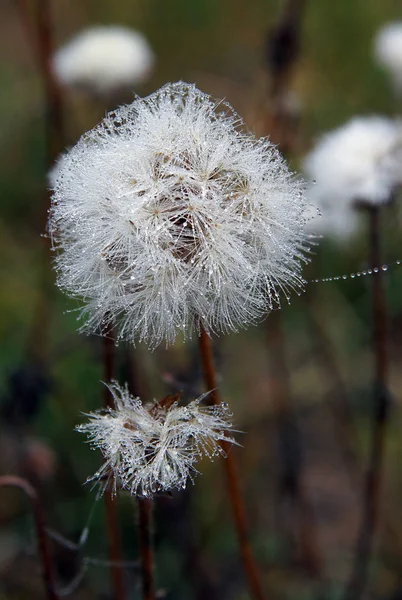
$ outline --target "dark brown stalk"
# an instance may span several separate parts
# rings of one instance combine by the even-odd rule
[[[266,328],[268,344],[272,348],[271,357],[271,366],[274,384],[272,392],[272,397],[277,423],[282,465],[282,492],[291,498],[292,506],[298,516],[299,559],[311,576],[319,576],[321,569],[321,561],[317,544],[315,527],[311,504],[306,496],[302,478],[303,462],[299,439],[299,434],[294,419],[291,403],[290,377],[286,358],[285,343],[281,315],[280,311],[276,311],[266,323]]]
[[[45,134],[46,156],[45,170],[48,170],[58,154],[64,147],[63,107],[61,90],[53,74],[51,62],[53,50],[51,0],[35,0],[31,3],[26,0],[15,0],[21,22],[32,53],[35,58],[42,81],[45,112]],[[47,349],[46,336],[49,326],[49,317],[50,311],[48,293],[50,285],[49,272],[50,274],[48,244],[43,241],[43,256],[40,275],[40,283],[41,289],[34,312],[31,328],[27,343],[27,352],[30,359],[34,358],[41,366],[45,361]],[[35,221],[35,226],[41,234],[46,231],[47,214],[49,203],[47,192],[45,197],[41,203]]]
[[[52,58],[53,50],[51,0],[35,0],[32,11],[28,7],[27,0],[17,0],[17,5],[20,13],[20,17],[33,52],[37,59],[43,83],[44,91],[45,111],[47,158],[50,165],[62,148],[64,135],[63,120],[63,106],[61,90],[54,76],[52,68]]]
[[[287,154],[294,144],[295,131],[296,125],[294,118],[290,113],[286,105],[286,99],[293,70],[299,56],[302,20],[307,0],[286,0],[282,11],[276,25],[268,34],[266,46],[266,58],[269,77],[269,101],[270,105],[265,126],[265,130],[275,144],[279,144],[282,153]]]
[[[316,351],[326,376],[331,386],[331,394],[330,409],[333,415],[334,422],[338,432],[338,437],[342,444],[342,452],[345,465],[351,482],[356,483],[361,472],[361,466],[356,447],[357,434],[346,386],[336,361],[330,339],[320,319],[320,305],[325,304],[325,299],[321,299],[312,289],[304,296],[307,307],[307,312],[311,325],[316,347]]]
[[[139,538],[139,545],[141,560],[142,584],[143,600],[155,600],[155,592],[153,570],[152,532],[152,503],[151,499],[139,497],[138,500],[138,516]]]
[[[49,549],[43,512],[39,497],[36,491],[27,480],[17,476],[7,475],[0,477],[0,486],[6,487],[15,487],[23,491],[28,498],[30,502],[33,514],[38,544],[39,555],[41,563],[44,583],[48,600],[58,600],[58,595],[56,591],[55,578],[53,570],[53,566]]]
[[[387,345],[387,323],[385,295],[383,285],[380,234],[380,210],[377,206],[363,205],[368,213],[370,232],[370,263],[375,275],[371,276],[372,288],[372,301],[374,373],[374,409],[372,419],[372,428],[369,461],[364,488],[362,516],[358,537],[354,562],[350,579],[345,591],[345,600],[359,600],[362,596],[367,585],[369,564],[373,549],[375,531],[378,522],[383,474],[385,445],[389,411],[389,395],[387,387],[388,368]]]
[[[143,600],[155,600],[154,567],[152,537],[152,510],[153,500],[143,497],[137,497],[138,513],[139,549],[139,553],[140,551]],[[126,346],[124,352],[124,364],[126,372],[129,389],[132,395],[141,397],[143,394],[144,381],[140,376],[140,370],[136,359],[136,355],[130,347]],[[158,405],[167,407],[180,398],[180,394],[173,396],[167,396],[160,401]]]
[[[256,600],[264,600],[265,597],[262,591],[262,587],[249,540],[247,532],[245,508],[241,494],[240,487],[232,454],[230,452],[230,444],[226,442],[221,442],[221,446],[227,456],[223,463],[226,475],[228,493],[234,520],[243,566],[247,579],[251,595]],[[199,340],[199,345],[201,360],[205,383],[207,390],[213,390],[209,396],[211,404],[220,404],[221,400],[220,395],[217,389],[217,383],[213,357],[211,340],[202,325]]]
[[[118,523],[113,493],[110,487],[105,490],[104,497],[105,504],[107,533],[109,545],[109,555],[111,566],[111,578],[114,591],[114,600],[125,600],[124,574],[122,569],[119,565],[121,561],[120,540],[118,528]],[[114,341],[110,334],[102,338],[103,346],[103,355],[104,375],[105,383],[109,383],[113,376]],[[112,403],[111,394],[105,386],[105,407],[111,407]]]

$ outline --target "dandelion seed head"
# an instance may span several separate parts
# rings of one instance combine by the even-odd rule
[[[144,340],[153,348],[163,340],[171,344],[179,331],[188,337],[201,321],[208,332],[226,332],[254,322],[280,303],[280,293],[304,287],[301,270],[308,244],[304,228],[306,203],[301,182],[292,175],[277,151],[267,139],[256,139],[243,129],[243,123],[226,103],[216,103],[194,86],[181,83],[167,85],[147,98],[140,99],[109,114],[99,126],[83,136],[61,163],[54,193],[49,227],[58,253],[57,264],[60,286],[70,294],[84,298],[85,330],[98,332],[109,318],[117,321],[118,336],[131,341]]]
[[[235,443],[234,439],[226,433],[232,429],[231,414],[227,405],[206,406],[202,405],[204,395],[185,406],[181,406],[176,402],[171,405],[162,406],[157,404],[144,405],[139,398],[132,397],[126,387],[121,387],[114,381],[109,387],[114,399],[115,409],[91,414],[88,422],[77,427],[78,431],[86,434],[92,447],[101,449],[105,462],[101,468],[89,481],[96,481],[104,488],[112,480],[114,491],[119,486],[135,495],[150,497],[156,494],[186,487],[188,480],[192,481],[197,473],[195,466],[198,460],[204,456],[211,458],[219,454],[225,455],[219,442]]]
[[[394,22],[384,25],[377,33],[374,42],[374,57],[379,65],[389,72],[393,81],[396,91],[402,93],[402,22]]]
[[[355,232],[359,221],[354,210],[354,204],[360,200],[375,205],[380,205],[388,202],[395,187],[402,183],[402,127],[400,122],[376,116],[354,118],[343,126],[323,136],[304,160],[303,169],[310,180],[314,181],[308,192],[310,200],[320,209],[321,217],[310,222],[309,227],[317,233],[326,233],[343,239]]]
[[[145,80],[149,75],[153,67],[154,61],[154,55],[144,35],[137,31],[119,26],[99,26],[84,30],[56,52],[53,58],[53,67],[55,75],[61,84],[71,87],[87,89],[100,95],[126,88],[131,88]]]

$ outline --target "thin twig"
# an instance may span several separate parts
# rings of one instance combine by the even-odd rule
[[[125,600],[124,574],[117,564],[121,562],[120,540],[118,529],[118,522],[116,512],[116,507],[114,501],[113,492],[108,485],[104,494],[106,517],[107,532],[109,544],[109,549],[111,576],[115,596],[115,600]],[[110,334],[102,339],[103,343],[103,356],[104,374],[105,382],[109,383],[113,375],[113,353],[114,344],[113,339]],[[109,389],[105,387],[104,395],[105,399],[105,407],[111,406],[112,401]]]
[[[46,592],[48,600],[58,600],[58,596],[56,592],[55,578],[53,570],[53,566],[49,549],[44,516],[40,500],[36,491],[27,480],[17,476],[8,475],[0,477],[0,486],[15,487],[23,491],[28,498],[30,502],[32,509],[35,525],[38,543],[39,554],[41,563]]]
[[[138,513],[139,546],[141,569],[143,600],[155,600],[154,566],[152,538],[152,500],[147,498],[137,497]],[[137,357],[130,346],[126,346],[124,350],[124,362],[129,390],[135,396],[143,396],[144,381],[140,376],[140,370],[137,361]],[[159,405],[173,403],[178,397],[171,396],[163,399],[159,402]]]
[[[325,375],[331,386],[331,394],[330,407],[341,444],[343,458],[351,482],[355,484],[361,473],[361,465],[356,446],[357,434],[346,386],[335,358],[330,338],[320,318],[320,306],[324,300],[317,296],[317,289],[313,296],[313,289],[304,295],[306,303],[306,309],[314,337],[317,354],[324,370]]]
[[[46,128],[47,159],[50,164],[62,148],[64,135],[63,118],[63,106],[61,89],[54,76],[52,65],[53,46],[51,0],[35,0],[32,14],[28,9],[27,0],[17,0],[17,5],[22,23],[33,52],[37,59],[40,73],[42,78],[44,90]]]
[[[139,544],[141,561],[142,585],[143,600],[155,600],[154,570],[153,565],[152,536],[152,529],[151,525],[152,517],[152,502],[149,498],[138,497],[138,516],[139,538]]]
[[[321,569],[321,563],[311,503],[307,497],[303,484],[302,476],[303,460],[300,439],[300,434],[295,423],[291,403],[290,375],[287,363],[281,311],[276,311],[266,323],[267,342],[272,349],[271,355],[272,371],[275,375],[275,385],[271,395],[274,405],[283,464],[283,490],[285,494],[289,495],[292,502],[292,507],[296,512],[298,517],[300,557],[302,563],[311,576],[319,576]]]
[[[59,152],[65,147],[65,134],[63,120],[63,103],[61,90],[54,76],[52,65],[53,43],[52,27],[51,0],[35,0],[32,4],[25,0],[16,0],[16,5],[21,23],[25,31],[32,55],[35,57],[43,88],[45,140],[46,149],[45,172],[49,170]],[[30,360],[37,360],[41,368],[48,358],[47,340],[50,318],[49,293],[50,281],[49,256],[48,243],[42,237],[42,259],[40,275],[40,290],[34,311],[27,343],[27,353]],[[40,204],[35,220],[35,227],[42,234],[46,229],[49,202],[47,193]]]
[[[378,520],[382,486],[385,444],[390,404],[390,399],[387,387],[388,367],[387,344],[387,326],[386,303],[381,270],[380,215],[380,208],[370,205],[363,205],[368,213],[370,232],[370,261],[372,270],[379,269],[371,279],[372,285],[373,350],[375,366],[374,395],[374,405],[369,462],[364,488],[363,505],[363,511],[351,576],[345,591],[344,600],[360,600],[367,584],[369,564],[373,549],[374,536]]]
[[[252,597],[256,600],[264,600],[265,597],[262,591],[262,587],[249,540],[247,532],[245,507],[241,496],[240,487],[232,454],[230,452],[230,443],[222,441],[221,446],[226,455],[226,460],[223,461],[227,482],[227,487],[237,535],[238,539],[243,567],[245,572]],[[212,390],[209,396],[211,404],[219,405],[221,401],[217,387],[217,383],[213,357],[211,340],[205,329],[201,326],[199,341],[199,346],[205,383],[208,390]]]
[[[294,143],[296,124],[294,118],[289,112],[287,96],[291,77],[300,52],[301,27],[306,4],[306,0],[285,0],[284,6],[277,23],[267,36],[266,51],[267,66],[270,79],[269,94],[270,107],[266,118],[265,129],[267,133],[275,143],[279,145],[282,153],[286,155],[291,150]]]

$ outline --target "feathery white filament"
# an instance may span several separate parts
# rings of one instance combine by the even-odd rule
[[[113,479],[115,491],[117,483],[134,495],[151,496],[156,493],[185,488],[188,479],[192,480],[196,473],[195,464],[202,456],[213,457],[218,454],[224,455],[220,442],[235,443],[234,439],[228,436],[226,432],[232,428],[230,412],[226,404],[214,406],[202,406],[201,402],[205,398],[206,394],[184,406],[179,406],[176,402],[167,408],[154,403],[145,407],[139,398],[135,398],[129,394],[127,387],[123,388],[114,382],[109,387],[115,403],[115,409],[90,414],[88,423],[78,426],[77,430],[88,435],[92,447],[100,449],[105,459],[104,466],[88,481],[97,481],[104,487],[110,479]]]
[[[304,228],[306,203],[301,182],[295,179],[276,150],[267,139],[257,140],[250,134],[241,130],[241,119],[224,103],[217,104],[192,85],[181,83],[167,85],[147,98],[140,99],[109,114],[99,126],[83,136],[76,146],[65,155],[59,167],[49,225],[55,249],[60,250],[57,260],[60,286],[72,295],[85,298],[86,330],[101,330],[111,320],[118,320],[119,338],[144,340],[153,348],[163,340],[171,344],[179,331],[187,335],[202,322],[207,332],[235,330],[257,320],[280,302],[279,293],[302,288],[301,267],[307,246]]]

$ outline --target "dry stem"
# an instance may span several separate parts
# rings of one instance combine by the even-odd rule
[[[375,366],[374,395],[374,410],[372,418],[372,428],[369,463],[364,486],[363,507],[363,513],[357,542],[355,558],[350,579],[345,592],[344,600],[358,600],[362,597],[367,583],[369,563],[373,548],[374,536],[378,520],[380,503],[383,474],[385,445],[389,411],[389,396],[387,388],[388,363],[387,348],[387,327],[386,304],[381,267],[380,220],[380,208],[368,204],[364,206],[368,213],[370,232],[370,261],[372,270],[378,269],[371,278],[372,286],[373,351]]]
[[[115,504],[112,491],[109,486],[105,491],[104,496],[106,515],[107,534],[109,545],[109,554],[111,566],[111,576],[114,592],[114,596],[115,600],[125,600],[124,576],[122,568],[119,565],[121,558],[120,541],[118,529],[118,523]],[[103,337],[103,354],[104,376],[106,384],[111,381],[113,373],[113,341],[112,337]],[[111,396],[109,390],[105,386],[105,407],[111,406]]]
[[[30,501],[34,518],[37,538],[38,542],[38,546],[46,592],[48,600],[58,600],[55,583],[55,579],[53,571],[53,567],[48,544],[48,540],[46,532],[44,515],[40,500],[36,491],[27,480],[17,476],[8,475],[0,477],[0,486],[16,487],[23,491]]]
[[[240,549],[241,558],[252,597],[256,600],[264,600],[261,584],[247,533],[245,507],[241,496],[240,487],[236,471],[233,457],[230,451],[230,443],[222,441],[221,446],[227,456],[223,463],[226,474],[228,492]],[[221,402],[219,393],[217,389],[217,383],[212,351],[212,346],[210,338],[202,326],[199,341],[199,346],[205,383],[208,390],[212,390],[210,397],[211,403],[217,405]]]

